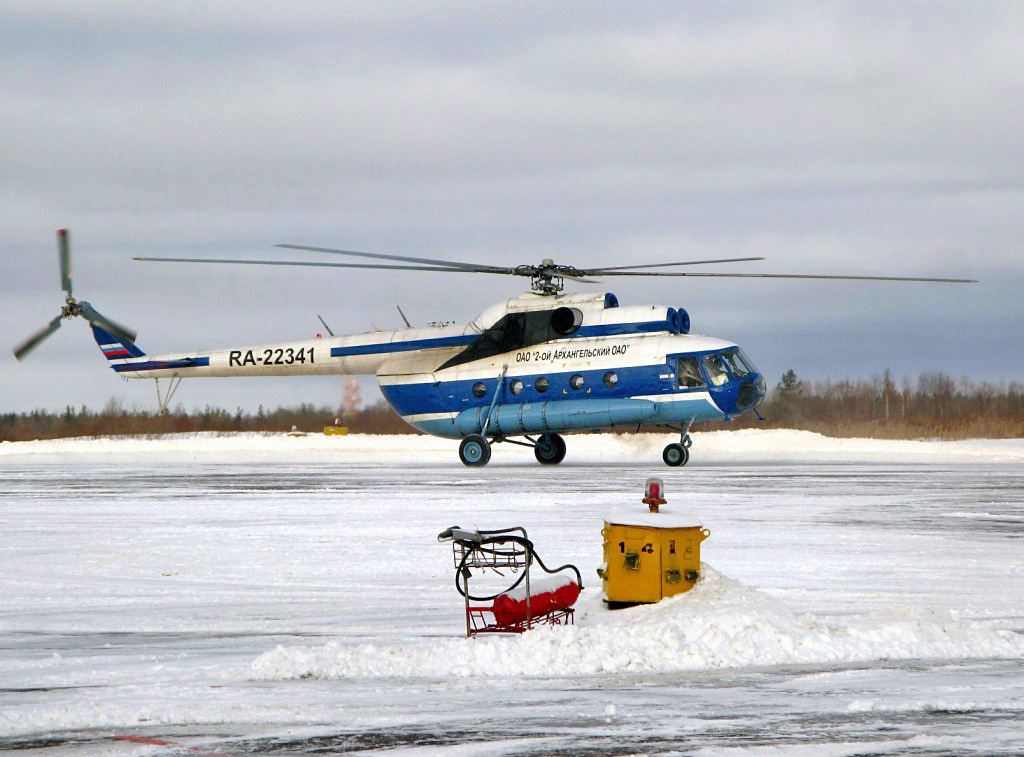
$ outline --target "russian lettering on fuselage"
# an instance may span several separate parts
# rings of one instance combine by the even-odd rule
[[[521,363],[569,360],[624,355],[629,348],[630,344],[618,344],[609,346],[590,348],[564,349],[523,351],[516,353],[516,362]]]

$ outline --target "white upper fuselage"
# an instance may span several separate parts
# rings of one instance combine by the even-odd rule
[[[564,368],[576,365],[627,365],[641,354],[650,355],[660,351],[663,339],[685,339],[689,350],[714,349],[731,345],[723,340],[694,335],[669,335],[665,330],[648,332],[630,329],[638,324],[664,322],[665,306],[604,307],[605,294],[574,294],[555,297],[527,293],[492,306],[468,324],[371,331],[359,334],[201,350],[111,360],[112,367],[123,376],[133,378],[263,376],[331,374],[358,375],[398,374],[431,372],[469,344],[506,314],[569,306],[583,312],[582,333],[478,361],[457,371],[460,378],[486,374],[502,362],[537,365],[544,363]],[[608,354],[594,355],[592,349],[608,347]]]

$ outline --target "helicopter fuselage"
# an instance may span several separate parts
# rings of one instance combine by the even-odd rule
[[[468,324],[367,332],[362,334],[154,356],[149,356],[95,327],[94,332],[113,369],[126,378],[162,378],[336,374],[377,376],[385,400],[411,426],[430,434],[453,439],[480,433],[492,437],[612,429],[634,429],[644,425],[687,426],[694,421],[726,419],[754,409],[764,397],[764,379],[734,342],[689,333],[686,312],[660,306],[619,307],[614,294],[549,296],[525,294],[493,306]]]

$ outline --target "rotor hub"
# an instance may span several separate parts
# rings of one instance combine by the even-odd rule
[[[531,290],[542,295],[551,296],[557,296],[564,288],[564,278],[554,270],[556,266],[544,264],[550,264],[551,260],[545,260],[542,266],[533,268],[531,272]]]

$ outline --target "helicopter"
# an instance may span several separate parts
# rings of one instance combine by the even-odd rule
[[[336,336],[320,318],[330,336],[295,341],[151,355],[136,346],[136,332],[102,315],[90,303],[73,298],[68,229],[57,231],[61,286],[67,297],[59,315],[13,350],[19,361],[60,327],[62,319],[84,317],[111,368],[123,378],[156,379],[158,403],[163,413],[183,378],[331,374],[376,376],[384,399],[406,423],[427,434],[459,440],[458,457],[467,466],[486,466],[495,443],[531,446],[540,465],[558,465],[566,457],[565,433],[661,427],[679,435],[663,449],[662,462],[675,468],[689,462],[692,424],[756,413],[766,394],[765,378],[736,342],[690,333],[691,319],[685,308],[659,305],[621,305],[614,293],[564,293],[565,281],[593,284],[596,277],[704,277],[977,283],[970,279],[835,275],[656,271],[650,269],[757,261],[762,257],[744,257],[577,269],[545,259],[538,265],[500,266],[292,244],[275,245],[284,249],[387,261],[383,263],[159,257],[135,257],[144,262],[261,265],[487,274],[530,278],[530,291],[490,306],[468,323],[412,327],[402,314],[407,328]],[[159,379],[171,382],[162,394]]]

